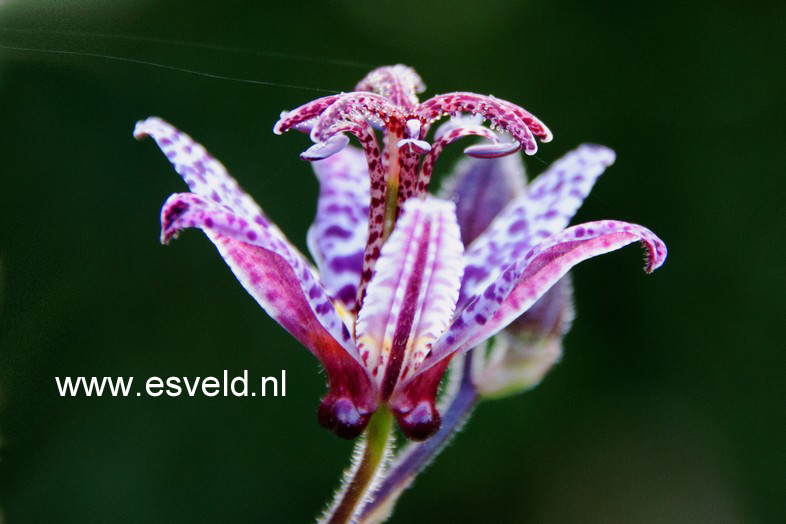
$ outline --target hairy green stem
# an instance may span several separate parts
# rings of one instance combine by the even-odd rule
[[[441,428],[435,435],[423,442],[410,444],[400,452],[393,462],[379,488],[374,492],[372,501],[361,510],[360,521],[364,524],[371,524],[383,522],[390,516],[400,496],[412,484],[416,477],[444,448],[461,427],[479,400],[477,389],[472,379],[472,350],[464,356],[460,379],[455,391],[442,411],[443,415]]]
[[[366,430],[359,461],[350,472],[351,478],[346,482],[343,490],[337,495],[337,499],[324,521],[330,524],[343,524],[352,522],[362,509],[367,496],[380,476],[389,456],[389,449],[392,442],[392,425],[393,418],[391,412],[385,408],[380,408],[372,417]]]

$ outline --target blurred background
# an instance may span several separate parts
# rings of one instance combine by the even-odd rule
[[[424,96],[458,89],[490,94],[518,103],[543,119],[556,134],[527,164],[531,176],[583,141],[613,147],[619,156],[582,208],[575,221],[614,218],[645,224],[665,240],[671,252],[664,268],[646,277],[637,246],[586,262],[573,271],[578,313],[561,364],[530,394],[482,404],[463,431],[402,499],[392,522],[433,519],[461,522],[771,522],[786,521],[786,342],[784,335],[784,167],[786,163],[786,3],[673,3],[506,1],[288,3],[85,0],[0,2],[0,510],[8,522],[311,521],[331,495],[353,447],[317,426],[315,410],[326,384],[315,361],[247,296],[203,234],[188,232],[166,249],[158,243],[160,206],[170,193],[186,189],[152,141],[136,142],[130,134],[137,119],[160,115],[208,146],[301,250],[315,208],[317,185],[308,165],[297,158],[309,143],[304,135],[272,135],[279,113],[334,90],[350,90],[371,67],[402,62],[415,67],[429,87]],[[55,376],[134,376],[138,385],[151,376],[219,376],[223,370],[256,378],[288,371],[286,398],[59,397]],[[267,84],[218,79],[96,55],[108,55]],[[456,146],[437,165],[439,175],[447,172],[463,147]]]

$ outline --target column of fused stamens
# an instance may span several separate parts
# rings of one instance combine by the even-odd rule
[[[311,137],[314,142],[325,141],[335,134],[332,130],[333,126],[341,121],[349,119],[354,120],[361,118],[379,127],[386,127],[392,118],[401,118],[401,111],[390,103],[382,96],[369,92],[353,92],[343,94],[320,114],[311,132]]]
[[[364,132],[369,137],[374,136],[369,123],[374,123],[388,132],[400,119],[400,111],[381,96],[368,92],[357,92],[343,95],[318,117],[311,132],[311,138],[318,144],[326,144],[326,149],[332,151],[330,144],[345,129],[344,124],[349,121],[363,126]],[[369,163],[371,196],[369,214],[368,240],[363,259],[363,268],[358,286],[355,312],[359,311],[365,295],[365,290],[373,272],[373,268],[385,238],[385,222],[386,194],[388,189],[390,174],[380,159],[375,157]]]
[[[337,121],[322,136],[328,136],[328,142],[346,132],[356,136],[364,150],[368,167],[370,190],[368,238],[364,252],[363,263],[363,268],[357,290],[355,313],[360,309],[366,288],[373,272],[374,264],[379,255],[384,239],[383,231],[384,227],[385,199],[388,174],[382,161],[382,155],[375,135],[369,123],[359,114],[345,114],[345,119]]]
[[[483,137],[496,143],[498,139],[497,135],[492,131],[480,125],[461,125],[450,128],[453,123],[449,122],[438,129],[431,150],[425,157],[419,173],[416,188],[418,195],[424,195],[427,193],[434,164],[442,151],[446,146],[462,137],[475,135]]]
[[[413,113],[419,117],[434,121],[447,115],[454,116],[460,113],[466,113],[479,116],[485,120],[489,120],[492,131],[497,129],[509,133],[523,148],[527,154],[534,154],[537,150],[537,145],[534,134],[530,125],[540,133],[546,128],[540,122],[526,117],[529,113],[522,110],[514,110],[514,105],[496,98],[472,93],[458,92],[433,97],[419,105]],[[510,149],[509,145],[506,150]]]
[[[370,194],[368,240],[364,255],[363,269],[358,287],[355,314],[359,309],[372,274],[374,263],[379,254],[384,238],[383,234],[387,177],[387,166],[382,157],[371,123],[383,129],[397,125],[401,111],[379,95],[368,92],[355,92],[329,96],[316,100],[286,114],[275,126],[274,131],[279,134],[307,122],[311,126],[310,135],[315,144],[300,156],[306,160],[318,160],[336,153],[348,144],[349,140],[344,133],[354,134],[363,146],[369,168]]]
[[[366,121],[362,123],[348,122],[336,126],[337,131],[343,129],[357,136],[365,152],[369,173],[370,192],[368,238],[363,259],[363,267],[356,297],[356,312],[358,311],[364,297],[366,288],[373,272],[374,264],[379,255],[384,239],[383,231],[384,226],[385,198],[387,173],[383,165],[380,151],[375,134]]]
[[[411,111],[419,102],[417,94],[424,91],[425,87],[419,75],[410,67],[399,64],[398,65],[381,67],[372,71],[356,85],[355,91],[370,91],[378,94],[390,100],[395,105]]]
[[[412,147],[405,147],[400,149],[399,156],[399,176],[400,180],[397,198],[397,211],[396,216],[398,216],[404,202],[415,195],[417,186],[417,177],[420,154]]]
[[[375,264],[385,240],[390,231],[388,212],[388,201],[395,196],[398,190],[398,169],[400,156],[397,143],[401,135],[401,128],[398,118],[394,117],[387,120],[383,129],[385,147],[379,167],[381,175],[371,177],[368,239],[363,258],[363,267],[357,293],[355,312],[359,311],[365,297],[365,292],[373,273]]]
[[[399,157],[399,185],[396,206],[396,218],[400,214],[399,210],[405,201],[416,194],[418,166],[421,156],[431,150],[431,145],[423,139],[427,131],[422,121],[416,118],[408,118],[398,131],[398,136],[403,134],[404,138],[397,138],[397,144],[400,152]]]

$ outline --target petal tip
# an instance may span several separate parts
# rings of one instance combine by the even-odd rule
[[[661,267],[665,262],[668,253],[665,244],[656,237],[656,241],[652,241],[642,240],[641,242],[645,251],[645,265],[644,270],[646,274],[650,274]]]
[[[591,154],[602,164],[605,166],[610,166],[614,164],[616,160],[616,155],[615,151],[608,147],[603,145],[590,143],[585,143],[580,146],[581,149]]]
[[[177,238],[177,235],[180,229],[175,223],[188,211],[190,207],[188,203],[184,201],[180,194],[174,194],[167,199],[162,208],[160,217],[161,227],[161,235],[160,240],[163,245],[167,245],[173,238]]]
[[[146,119],[137,121],[134,127],[133,136],[136,140],[140,140],[140,141],[149,136],[149,129],[150,125],[161,120],[157,117],[149,117]]]

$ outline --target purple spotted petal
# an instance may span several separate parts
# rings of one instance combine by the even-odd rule
[[[194,193],[174,194],[168,199],[161,211],[162,241],[167,242],[183,228],[195,227],[204,230],[212,240],[219,236],[263,249],[281,258],[291,270],[298,285],[292,289],[280,288],[281,283],[265,278],[258,268],[239,259],[225,259],[241,282],[263,306],[272,303],[264,293],[268,291],[303,296],[316,318],[330,335],[340,342],[347,352],[357,359],[358,355],[348,331],[324,289],[303,257],[286,239],[279,229],[266,218],[258,206],[237,184],[220,163],[211,157],[200,144],[160,119],[152,118],[137,124],[134,135],[138,138],[149,135],[154,138],[175,168],[187,182]],[[284,324],[277,316],[285,314],[286,308],[267,311],[278,321]],[[239,253],[240,247],[235,246],[234,252]]]
[[[494,219],[511,200],[524,193],[526,181],[525,169],[519,154],[493,159],[482,159],[466,158],[459,163],[451,176],[445,180],[438,194],[442,198],[454,201],[456,205],[456,211],[463,242],[467,247],[482,233],[487,229]]]
[[[166,243],[184,228],[199,228],[210,235],[216,234],[261,248],[279,256],[286,263],[293,273],[299,285],[296,289],[279,289],[277,282],[267,282],[253,276],[258,273],[259,268],[249,265],[235,267],[233,260],[226,260],[246,289],[252,291],[245,282],[251,282],[255,290],[276,291],[289,294],[299,294],[303,296],[328,333],[341,343],[354,356],[358,356],[347,329],[320,282],[301,254],[289,243],[275,226],[269,223],[249,222],[226,208],[208,201],[201,196],[190,193],[173,194],[163,206],[161,214],[162,232],[162,242]],[[282,311],[267,311],[277,321],[277,315]],[[258,294],[251,293],[256,298],[264,306]]]
[[[514,336],[528,340],[544,339],[550,337],[562,337],[568,332],[575,317],[575,310],[573,300],[573,288],[571,275],[567,274],[558,281],[523,314],[506,327],[505,331]]]
[[[260,223],[268,223],[269,221],[255,201],[243,191],[221,163],[209,154],[202,145],[158,117],[152,117],[135,124],[134,137],[140,140],[147,136],[153,138],[192,192],[202,196],[214,203],[225,206],[235,214],[249,221]]]
[[[357,291],[363,264],[363,256],[367,238],[370,194],[368,169],[363,152],[353,147],[348,147],[339,153],[327,159],[313,163],[313,167],[320,184],[320,191],[316,217],[308,233],[308,245],[319,269],[321,278],[330,294],[350,311],[354,310]]]
[[[463,266],[462,261],[463,249],[452,203],[429,197],[425,200],[413,199],[406,202],[404,212],[388,240],[384,245],[364,303],[359,313],[356,330],[358,347],[363,362],[380,385],[383,399],[388,398],[399,380],[403,379],[415,369],[430,350],[433,343],[448,325],[455,306]]]
[[[466,255],[467,267],[462,288],[460,304],[466,303],[465,299],[483,289],[494,280],[511,261],[520,257],[533,246],[545,238],[564,229],[590,191],[596,180],[614,160],[615,156],[611,150],[602,146],[582,145],[553,164],[528,187],[526,192],[518,197],[505,208],[484,233],[477,238],[468,249]]]
[[[638,240],[643,244],[647,252],[645,270],[649,273],[661,266],[667,253],[664,243],[644,226],[609,220],[587,223],[569,228],[548,238],[517,260],[513,260],[504,272],[481,293],[469,298],[467,305],[457,316],[446,332],[434,345],[432,352],[419,369],[419,374],[451,354],[468,350],[498,332],[527,310],[564,275],[579,262],[595,256],[613,251]]]
[[[527,199],[534,212],[533,234],[544,237],[546,233],[553,234],[565,228],[591,190],[595,182],[605,169],[614,163],[616,156],[611,149],[598,145],[584,144],[560,158],[530,184],[527,193]]]
[[[369,417],[376,409],[376,390],[365,369],[352,354],[328,332],[301,290],[302,279],[298,278],[289,262],[274,252],[206,229],[205,233],[215,245],[241,284],[274,319],[317,357],[327,374],[329,391],[320,405],[318,413],[321,424],[344,438],[353,438],[361,432]]]
[[[341,343],[326,328],[324,319],[328,310],[334,310],[327,302],[316,312],[308,295],[301,292],[305,279],[296,275],[293,267],[285,258],[270,250],[209,230],[204,231],[215,245],[241,284],[266,312],[308,349],[320,361],[328,376],[333,396],[343,396],[351,399],[358,409],[369,411],[374,410],[374,389],[365,370],[355,357],[351,341]],[[348,344],[353,351],[347,349]]]
[[[370,91],[390,100],[392,104],[408,109],[414,108],[419,102],[417,95],[426,89],[420,77],[412,68],[399,64],[398,65],[381,67],[370,72],[356,87],[356,91]]]

